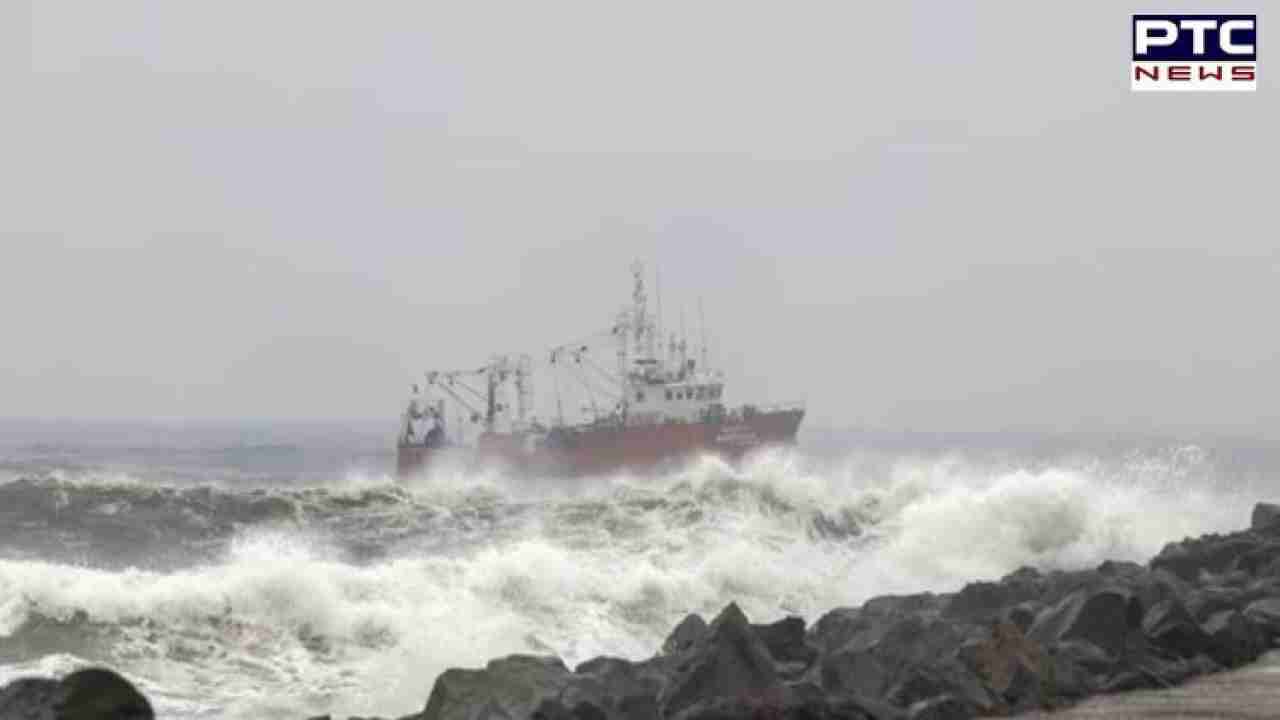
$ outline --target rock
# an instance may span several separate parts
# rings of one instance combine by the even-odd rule
[[[1073,656],[1070,650],[1063,652],[1063,647],[1056,647],[1050,650],[1048,660],[1041,683],[1043,695],[1041,704],[1046,707],[1055,707],[1085,697],[1093,691],[1096,685],[1093,678]],[[1101,650],[1093,648],[1095,652],[1105,657]],[[1085,642],[1079,645],[1093,647]]]
[[[972,714],[989,714],[1000,705],[971,669],[954,658],[933,663],[911,666],[900,673],[900,677],[885,696],[886,701],[898,707],[910,707],[920,702],[945,695],[952,697],[962,704]]]
[[[739,720],[743,719],[796,717],[794,714],[786,714],[781,704],[767,699],[735,697],[719,697],[698,701],[674,716],[669,716],[673,720]]]
[[[799,683],[794,685],[783,686],[771,691],[700,700],[673,716],[672,720],[798,720],[898,720],[903,716],[900,712],[857,698],[829,698],[819,688],[808,683]]]
[[[807,643],[805,621],[798,617],[788,617],[768,625],[752,625],[752,629],[765,645],[773,659],[780,663],[799,663],[806,669],[818,655],[818,650]]]
[[[1139,599],[1143,608],[1148,608],[1162,601],[1183,595],[1189,588],[1187,583],[1172,573],[1162,568],[1150,569],[1134,562],[1104,561],[1095,570],[1066,573],[1055,573],[1050,576],[1051,602],[1056,604],[1071,593],[1081,589],[1096,590],[1107,587],[1123,588]],[[1069,588],[1066,593],[1061,591],[1065,588]]]
[[[701,639],[707,630],[707,625],[704,619],[698,614],[690,614],[685,617],[673,630],[664,642],[661,651],[666,654],[677,654],[692,648],[697,641]]]
[[[110,670],[102,668],[89,668],[70,673],[61,682],[64,694],[59,720],[148,720],[155,717],[149,702],[134,686],[118,674]]]
[[[1180,658],[1190,658],[1207,652],[1212,644],[1211,638],[1200,626],[1180,600],[1170,599],[1157,604],[1148,611],[1143,620],[1143,631],[1148,640],[1155,646],[1170,652]]]
[[[862,697],[878,699],[903,707],[939,694],[952,693],[974,707],[991,709],[996,702],[971,669],[954,659],[967,639],[966,627],[940,618],[940,604],[924,603],[907,606],[920,609],[913,615],[898,605],[874,604],[858,618],[859,628],[843,646],[825,654],[818,666],[817,676],[826,690],[836,695],[855,694]]]
[[[891,677],[889,670],[871,651],[865,649],[840,651],[827,656],[821,661],[819,675],[823,687],[830,692],[841,694],[855,694],[868,697],[882,697],[888,688]]]
[[[1039,607],[1036,603],[1028,601],[1019,604],[1007,609],[1001,613],[1000,619],[1005,622],[1009,622],[1016,626],[1020,632],[1024,634],[1028,632],[1035,619],[1038,612],[1043,608]]]
[[[905,711],[875,700],[855,695],[842,695],[828,699],[832,720],[842,720],[846,718],[857,718],[866,717],[875,720],[903,720],[907,717]]]
[[[570,708],[564,705],[561,701],[548,699],[542,701],[530,716],[530,720],[608,720],[608,716],[603,709],[588,702],[581,702]]]
[[[0,718],[29,718],[33,720],[55,720],[53,708],[59,698],[61,686],[57,680],[45,678],[22,678],[9,683],[0,689]]]
[[[1111,674],[1116,668],[1118,663],[1117,659],[1092,643],[1084,640],[1071,640],[1054,644],[1051,648],[1051,654],[1057,657],[1063,658],[1074,664],[1093,677],[1105,676]]]
[[[60,681],[41,678],[20,679],[0,689],[0,718],[25,718],[31,720],[153,720],[154,714],[149,702],[132,684],[115,672],[104,668],[87,668],[69,674]]]
[[[1055,605],[1041,612],[1028,635],[1042,646],[1069,640],[1084,640],[1115,656],[1121,653],[1130,634],[1139,628],[1144,614],[1141,602],[1126,588],[1111,586],[1095,590],[1083,589],[1074,592]]]
[[[1273,644],[1280,636],[1280,596],[1270,596],[1253,601],[1244,610],[1244,616],[1260,630],[1262,637],[1267,645]]]
[[[859,608],[843,608],[831,611],[818,620],[810,639],[822,651],[828,653],[838,650],[860,650],[878,646],[887,639],[889,644],[905,649],[915,647],[910,654],[938,657],[941,650],[950,650],[959,646],[958,629],[954,623],[940,621],[939,616],[949,599],[931,594],[909,596],[881,596],[872,599]],[[930,645],[925,627],[940,631],[943,635]]]
[[[1117,578],[1132,577],[1143,573],[1147,570],[1140,564],[1133,562],[1105,560],[1096,568],[1096,572],[1103,576],[1111,578]]]
[[[1246,552],[1237,558],[1234,567],[1240,571],[1247,574],[1251,581],[1254,577],[1274,575],[1276,569],[1280,567],[1280,541],[1268,541]],[[1277,521],[1277,529],[1280,530],[1280,521]]]
[[[1235,558],[1230,569],[1211,578],[1212,580],[1225,587],[1244,588],[1250,585],[1255,580],[1251,573],[1237,567],[1241,562],[1245,562],[1247,558],[1264,551],[1263,547],[1259,547]]]
[[[960,656],[1008,707],[1021,708],[1043,705],[1046,699],[1041,679],[1047,670],[1048,658],[1042,646],[1026,637],[1018,627],[1011,622],[1003,621],[994,624],[987,639],[966,647]],[[994,699],[988,698],[985,704],[975,702],[970,706],[985,711],[995,704]]]
[[[1035,588],[1037,595],[1042,594],[1046,588],[1045,577],[1039,570],[1029,566],[1023,566],[1013,572],[1003,577],[1000,581],[1003,584],[1025,585]]]
[[[831,610],[824,614],[808,629],[809,640],[813,643],[824,653],[843,646],[859,633],[869,627],[870,623],[868,619],[864,618],[860,607],[842,607]]]
[[[545,700],[556,699],[569,680],[570,673],[559,658],[524,655],[512,655],[489,662],[483,670],[448,669],[437,678],[420,720],[483,720],[502,717],[519,718],[529,717]]]
[[[1192,677],[1221,670],[1221,666],[1205,655],[1198,655],[1194,657],[1166,660],[1154,657],[1147,657],[1131,663],[1111,677],[1098,689],[1102,692],[1115,692],[1142,689],[1154,689],[1168,687],[1179,684]]]
[[[1043,582],[1045,589],[1038,599],[1047,607],[1058,604],[1068,596],[1080,590],[1091,590],[1107,585],[1118,584],[1101,575],[1095,570],[1082,570],[1080,571],[1054,571],[1044,576]]]
[[[863,646],[872,645],[881,634],[896,621],[906,617],[923,615],[936,616],[950,600],[945,597],[927,593],[907,596],[880,596],[870,599],[860,607],[843,607],[832,610],[820,617],[809,632],[809,640],[823,652],[828,652],[845,646],[854,641]]]
[[[1187,581],[1196,581],[1202,573],[1219,574],[1229,569],[1237,558],[1260,546],[1258,538],[1237,534],[1232,536],[1220,536],[1212,535],[1197,539],[1189,539],[1179,543],[1170,543],[1151,561],[1150,566],[1153,570],[1164,569]]]
[[[1261,531],[1272,529],[1280,520],[1280,504],[1258,502],[1254,507],[1251,518],[1251,529],[1257,531]]]
[[[817,684],[806,681],[802,681],[786,685],[786,706],[783,713],[784,717],[794,717],[798,720],[811,720],[818,718],[837,720],[848,718],[875,720],[900,720],[905,717],[905,712],[886,704],[860,695],[829,695]]]
[[[1234,610],[1249,604],[1244,601],[1244,594],[1240,589],[1214,586],[1195,588],[1185,596],[1184,604],[1188,610],[1199,622],[1203,622],[1213,615],[1223,611]]]
[[[969,720],[975,716],[974,711],[959,699],[949,695],[944,695],[930,699],[918,702],[912,705],[908,711],[908,720]]]
[[[1211,658],[1205,655],[1202,655],[1182,661],[1181,674],[1176,678],[1175,682],[1180,683],[1192,677],[1219,672],[1224,668]]]
[[[1118,576],[1116,582],[1128,588],[1141,602],[1143,608],[1149,608],[1161,602],[1172,599],[1182,599],[1190,589],[1191,585],[1174,574],[1164,569],[1148,570],[1137,565],[1140,571],[1129,575]]]
[[[921,663],[952,655],[966,640],[963,627],[931,616],[909,616],[893,622],[870,645],[878,655],[898,663]]]
[[[1147,671],[1136,669],[1125,669],[1110,678],[1098,688],[1101,693],[1114,693],[1128,691],[1158,688],[1169,684],[1159,676]]]
[[[1045,705],[1046,701],[1040,669],[1023,664],[1016,664],[1009,678],[1008,683],[1001,694],[1002,698],[1007,705],[1015,711],[1020,711]]]
[[[608,716],[636,720],[656,720],[659,716],[657,697],[666,683],[665,664],[661,660],[636,663],[617,658],[595,658],[579,665],[558,699],[567,708],[580,712],[583,705],[599,708]]]
[[[1265,649],[1265,639],[1261,631],[1240,612],[1235,610],[1223,610],[1213,615],[1204,623],[1203,628],[1210,639],[1209,656],[1222,666],[1233,667],[1257,659]]]
[[[658,699],[664,717],[671,717],[696,704],[719,698],[734,698],[778,692],[780,680],[768,650],[752,629],[746,617],[735,603],[730,603],[713,622],[704,635],[689,652]]]
[[[1030,582],[1002,581],[997,583],[987,582],[970,583],[952,598],[943,612],[946,617],[988,621],[994,619],[1006,608],[1038,597],[1040,589]]]
[[[869,616],[887,619],[910,614],[932,614],[940,613],[950,601],[950,598],[932,593],[919,593],[910,595],[893,595],[879,596],[869,599],[862,607],[863,612]]]
[[[785,705],[768,699],[728,698],[717,698],[699,702],[675,716],[671,720],[820,720],[834,719],[847,717],[851,720],[874,720],[871,716],[863,714],[833,715],[827,704],[821,701],[812,701]]]
[[[1280,580],[1280,558],[1277,559],[1264,566],[1257,568],[1255,575],[1260,578],[1273,579]]]
[[[1218,585],[1209,585],[1192,590],[1185,595],[1185,602],[1188,609],[1199,621],[1204,622],[1208,617],[1221,611],[1234,609],[1242,610],[1256,600],[1274,596],[1280,596],[1280,577],[1275,578],[1260,578],[1243,587],[1233,587]]]

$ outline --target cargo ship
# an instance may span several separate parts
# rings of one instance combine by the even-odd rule
[[[699,358],[692,357],[685,333],[662,335],[660,293],[657,315],[649,313],[643,266],[632,265],[632,302],[620,310],[609,327],[583,341],[555,346],[539,358],[539,376],[549,375],[553,386],[551,420],[539,420],[534,410],[535,363],[531,354],[498,354],[479,367],[462,370],[432,370],[412,386],[397,442],[397,475],[404,479],[451,457],[469,466],[495,466],[522,474],[569,477],[648,469],[709,454],[734,462],[762,448],[793,445],[805,412],[803,403],[725,405],[725,373],[708,367],[705,321]],[[587,399],[574,419],[565,419],[565,396],[571,388],[576,399]]]

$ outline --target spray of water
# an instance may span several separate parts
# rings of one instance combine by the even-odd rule
[[[636,658],[652,655],[671,626],[686,612],[713,613],[732,599],[759,622],[797,613],[813,619],[826,610],[885,593],[952,590],[972,579],[995,578],[1026,564],[1050,569],[1091,566],[1107,558],[1144,561],[1171,538],[1238,527],[1254,498],[1234,494],[1199,476],[1195,461],[1160,462],[1150,459],[1033,467],[979,463],[960,458],[899,458],[879,465],[854,456],[818,467],[791,453],[774,453],[737,469],[708,458],[661,476],[621,475],[573,484],[446,468],[402,486],[380,477],[353,476],[326,486],[277,493],[298,509],[270,522],[243,523],[213,560],[169,570],[104,570],[41,559],[0,560],[0,631],[11,648],[3,676],[90,661],[111,662],[137,676],[168,716],[258,717],[273,713],[402,714],[420,709],[436,675],[448,666],[477,666],[494,655],[528,651],[559,654],[570,664],[601,653]],[[117,489],[126,516],[142,490],[125,481]],[[374,558],[353,558],[351,544],[379,548]],[[56,480],[59,490],[72,496],[86,489],[65,478]]]

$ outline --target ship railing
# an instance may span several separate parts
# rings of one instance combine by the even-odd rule
[[[769,414],[773,413],[803,411],[806,404],[802,401],[791,401],[789,402],[780,402],[762,405],[754,405],[750,404],[738,407],[729,412],[728,416],[732,418],[737,419],[747,415]]]
[[[805,409],[805,401],[786,401],[757,406],[756,411],[762,413],[769,413],[801,410]]]

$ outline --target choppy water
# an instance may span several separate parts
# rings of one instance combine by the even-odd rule
[[[339,434],[236,431],[95,433],[38,427],[9,432],[0,454],[0,681],[26,672],[59,673],[88,662],[109,663],[138,681],[169,718],[303,717],[315,713],[400,715],[421,709],[437,672],[509,652],[557,652],[571,664],[599,653],[646,658],[683,613],[712,613],[734,599],[758,622],[797,612],[813,620],[824,610],[890,592],[955,589],[969,579],[997,577],[1022,565],[1081,568],[1108,558],[1144,560],[1170,539],[1246,525],[1253,501],[1276,494],[1276,456],[1267,450],[1166,441],[890,436],[853,433],[811,435],[796,452],[769,454],[737,470],[709,458],[659,476],[622,475],[571,482],[442,469],[400,485],[385,475],[391,459],[378,440]]]

